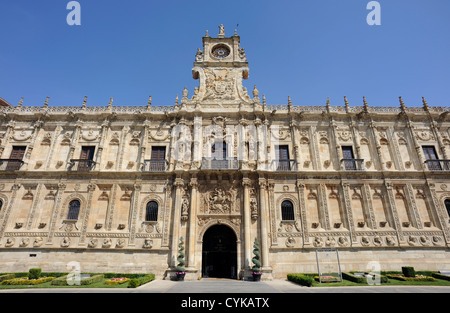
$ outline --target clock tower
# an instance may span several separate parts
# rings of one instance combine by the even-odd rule
[[[217,38],[209,37],[208,30],[203,38],[203,51],[199,48],[196,55],[193,70],[193,78],[199,80],[199,86],[195,88],[195,94],[192,100],[202,105],[225,107],[230,107],[242,104],[249,104],[254,102],[248,95],[246,88],[242,84],[243,80],[248,78],[249,72],[248,63],[244,49],[240,45],[240,38],[235,30],[233,37],[226,37],[224,26],[220,24]]]

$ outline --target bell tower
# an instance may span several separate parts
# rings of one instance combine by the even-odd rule
[[[235,30],[234,35],[226,38],[224,25],[220,25],[217,38],[209,37],[208,30],[203,38],[203,50],[198,49],[195,59],[193,71],[193,78],[199,80],[199,86],[195,92],[195,100],[203,105],[206,104],[212,106],[231,106],[243,103],[250,103],[251,101],[246,89],[242,83],[243,79],[248,79],[249,71],[248,64],[244,48],[240,47],[240,38]]]

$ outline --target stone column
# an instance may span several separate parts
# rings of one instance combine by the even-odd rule
[[[243,266],[246,270],[250,265],[251,256],[250,251],[251,253],[251,238],[250,234],[251,230],[251,223],[250,200],[249,190],[250,186],[250,179],[244,176],[242,184],[244,188],[244,245],[244,262]]]
[[[3,237],[11,211],[14,205],[14,204],[17,194],[21,187],[21,184],[15,183],[12,187],[12,193],[7,209],[0,212],[0,218],[3,219],[2,223],[0,226],[0,239]]]
[[[109,123],[108,119],[105,119],[101,125],[100,138],[98,146],[98,149],[95,160],[96,164],[95,170],[99,172],[101,170],[102,156],[106,139],[107,134],[109,125]]]
[[[129,245],[135,246],[137,223],[137,219],[139,208],[139,203],[140,193],[142,188],[141,183],[141,181],[137,181],[134,185],[134,192],[133,192],[131,201],[130,206],[130,222],[129,220],[130,226],[130,236]]]
[[[92,205],[93,194],[96,188],[96,185],[92,183],[89,183],[88,188],[87,186],[88,194],[86,206],[84,209],[84,213],[82,216],[82,221],[81,234],[80,238],[79,245],[82,246],[86,245],[86,234],[88,223],[90,213]]]
[[[176,263],[178,244],[180,232],[181,220],[182,191],[184,186],[184,182],[182,178],[179,177],[175,179],[174,185],[176,189],[175,194],[175,204],[173,212],[172,225],[173,223],[172,234],[171,257],[171,263],[174,268],[176,265]]]
[[[400,222],[398,216],[398,214],[395,202],[395,196],[393,192],[393,186],[392,182],[388,181],[385,181],[384,183],[386,190],[388,207],[390,208],[390,212],[393,222],[394,220],[394,225],[393,225],[396,230],[399,243],[401,243],[404,241],[404,237]]]
[[[191,190],[190,206],[189,223],[189,232],[188,255],[188,267],[194,268],[195,264],[195,253],[196,231],[196,215],[198,206],[197,205],[198,181],[196,177],[192,177],[190,182]]]
[[[59,183],[58,186],[57,193],[50,220],[49,227],[48,236],[46,245],[52,245],[52,242],[56,226],[56,224],[62,199],[64,192],[67,186],[65,183]]]
[[[303,243],[304,246],[308,246],[310,245],[309,238],[309,234],[308,230],[306,214],[305,193],[305,185],[302,181],[301,179],[297,179],[296,183],[300,208],[299,209],[300,213],[301,227]]]
[[[259,213],[260,219],[261,241],[262,263],[262,269],[270,268],[269,261],[268,237],[267,224],[268,213],[267,206],[267,194],[266,190],[267,184],[265,178],[259,178],[259,195],[260,215]]]
[[[436,193],[436,187],[435,183],[428,181],[427,180],[426,187],[425,191],[426,190],[430,196],[430,203],[435,212],[437,216],[438,221],[440,225],[436,225],[442,229],[444,237],[447,247],[450,247],[450,230],[448,226],[447,213],[446,215],[445,208],[443,208],[442,204],[439,200]]]

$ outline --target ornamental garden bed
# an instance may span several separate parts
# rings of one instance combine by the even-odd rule
[[[156,278],[154,274],[134,274],[112,273],[82,273],[79,280],[68,280],[69,273],[42,273],[38,271],[38,278],[29,278],[30,273],[0,273],[0,289],[21,288],[135,288],[152,281]]]
[[[121,277],[117,278],[112,278],[105,280],[105,284],[108,285],[118,285],[126,283],[130,281],[130,278],[124,277]]]
[[[415,272],[414,277],[406,277],[402,272],[398,271],[381,272],[378,277],[370,273],[351,271],[353,272],[342,272],[343,282],[330,282],[324,281],[322,275],[322,283],[318,282],[318,273],[292,273],[287,275],[287,279],[302,286],[313,287],[330,287],[334,286],[338,287],[347,286],[371,286],[367,281],[373,282],[373,279],[377,279],[380,284],[384,286],[397,286],[401,285],[406,286],[411,285],[434,286],[450,286],[450,276],[432,271],[419,271]]]

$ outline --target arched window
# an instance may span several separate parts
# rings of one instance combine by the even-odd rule
[[[444,202],[449,218],[450,218],[450,199],[446,199]]]
[[[1,199],[0,201],[0,210],[1,212],[3,206],[3,202]]]
[[[78,218],[79,213],[81,204],[79,200],[74,200],[69,203],[68,213],[68,217],[66,217],[70,220],[77,220]]]
[[[158,203],[154,201],[151,201],[147,203],[146,210],[146,214],[145,221],[157,221],[158,215]]]
[[[282,202],[281,206],[282,216],[282,220],[295,220],[294,215],[294,209],[293,205],[291,201],[286,200]]]

